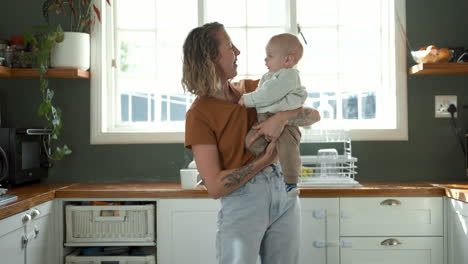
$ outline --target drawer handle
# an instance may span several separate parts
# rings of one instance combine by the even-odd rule
[[[93,218],[95,222],[122,222],[126,221],[126,213],[125,211],[111,210],[103,210],[99,211],[94,211],[93,214]]]
[[[313,243],[314,247],[317,248],[324,248],[328,245],[327,244],[325,240],[315,240]]]
[[[401,201],[394,199],[388,199],[383,201],[379,204],[381,205],[384,206],[398,206],[402,204]]]
[[[391,238],[392,239],[387,239],[381,242],[381,245],[384,246],[395,246],[400,245],[403,243],[399,241],[399,240]]]
[[[22,221],[24,224],[29,222],[32,218],[30,214],[25,214],[22,219]]]
[[[124,222],[126,220],[126,216],[100,216],[93,219],[97,222]]]

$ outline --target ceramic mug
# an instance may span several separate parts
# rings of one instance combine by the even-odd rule
[[[182,189],[193,189],[197,186],[198,170],[196,169],[180,169],[181,185]]]

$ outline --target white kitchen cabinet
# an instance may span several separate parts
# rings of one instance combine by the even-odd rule
[[[461,201],[449,198],[447,198],[447,232],[448,254],[448,264],[468,263],[468,203]]]
[[[443,197],[373,197],[347,198],[340,198],[340,208],[341,212],[340,227],[340,232],[341,236],[443,236]]]
[[[6,218],[0,221],[0,255],[3,260],[8,260],[8,264],[43,264],[58,263],[59,257],[54,246],[56,241],[55,236],[57,232],[54,227],[53,200],[34,207],[28,210]]]
[[[443,237],[349,237],[347,238],[342,238],[341,259],[341,264],[403,264],[440,264],[444,263],[443,252]],[[458,262],[462,264],[467,262]]]
[[[158,217],[158,263],[171,264],[201,263],[210,264],[216,264],[216,253],[215,246],[217,225],[216,224],[219,207],[219,201],[210,199],[161,199],[158,203],[157,213]],[[301,250],[300,264],[339,264],[339,198],[301,198],[302,215]]]
[[[25,247],[22,245],[23,241],[22,240],[25,233],[25,227],[22,221],[22,219],[25,213],[21,213],[8,217],[0,221],[0,256],[3,258],[8,258],[11,264],[24,264],[26,259]]]
[[[58,199],[59,207],[63,210],[59,212],[61,220],[60,230],[64,231],[59,241],[62,246],[59,264],[66,263],[74,264],[83,263],[133,263],[152,264],[156,263],[156,215],[157,199],[100,198],[72,198],[68,199]],[[101,251],[83,254],[83,249],[91,247]],[[110,254],[114,250],[123,250],[118,254]],[[131,255],[132,250],[138,251],[138,255]]]
[[[220,205],[218,200],[199,198],[189,198],[187,199],[163,199],[159,200],[157,210],[158,258],[157,263],[173,264],[201,263],[206,264],[216,264],[216,252],[215,247],[217,224],[217,215]]]
[[[301,233],[300,264],[339,264],[339,254],[340,250],[339,245],[339,198],[301,198],[301,206],[302,218],[301,224],[302,226]]]
[[[415,264],[426,264],[445,263],[444,252],[444,230],[443,197],[364,197],[362,198],[340,198],[340,228],[341,264],[357,263],[362,264],[384,263]]]

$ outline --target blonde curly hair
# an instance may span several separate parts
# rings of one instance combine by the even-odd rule
[[[216,33],[225,29],[223,25],[217,22],[212,22],[196,28],[189,33],[183,45],[183,68],[182,85],[184,90],[198,96],[210,96],[215,94],[221,87],[220,83],[221,81],[216,70],[216,61],[219,55],[219,49],[218,51],[219,42],[216,36]]]

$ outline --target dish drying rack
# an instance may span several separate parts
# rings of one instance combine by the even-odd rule
[[[315,130],[317,129],[303,129],[302,134],[301,141],[309,143],[326,143],[334,145],[342,145],[342,153],[338,152],[337,156],[329,156],[309,155],[301,156],[303,170],[298,184],[301,187],[347,187],[362,186],[355,178],[357,166],[354,164],[357,162],[357,158],[352,156],[351,140],[349,134],[349,130],[337,129]]]

